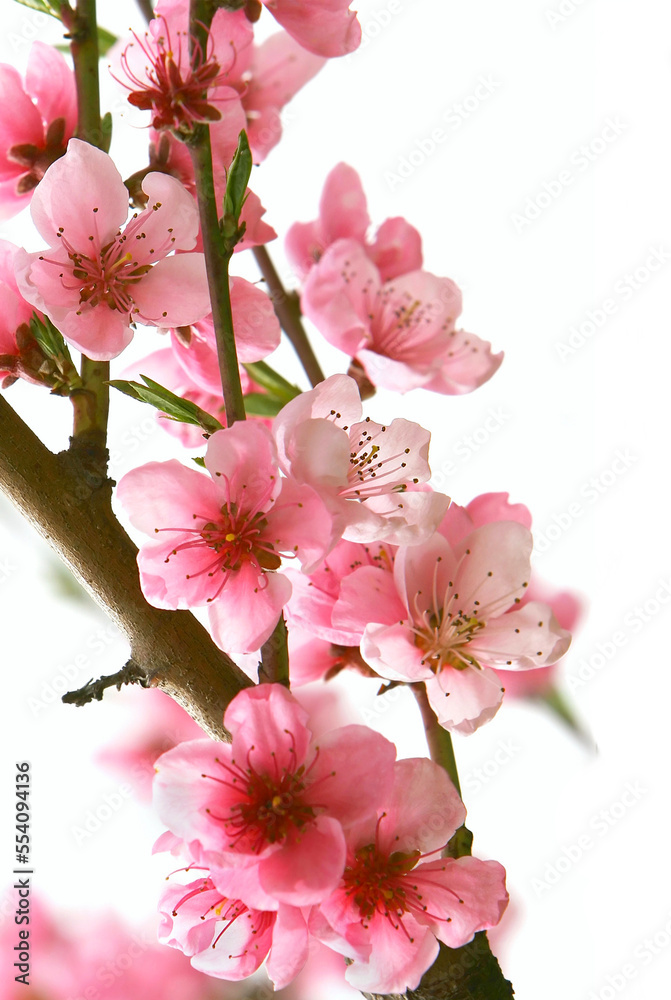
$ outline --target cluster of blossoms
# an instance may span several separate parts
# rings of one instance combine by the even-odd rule
[[[237,980],[250,975],[266,960],[268,974],[278,989],[288,984],[305,964],[312,937],[352,960],[345,977],[355,988],[396,993],[415,987],[438,953],[439,940],[454,948],[467,943],[477,931],[496,925],[506,907],[505,872],[496,861],[442,857],[440,853],[466,816],[461,800],[443,769],[427,759],[395,760],[395,746],[374,731],[355,725],[335,729],[315,741],[307,724],[307,713],[282,685],[267,684],[239,693],[227,710],[223,721],[233,736],[231,745],[202,740],[181,744],[157,760],[153,802],[168,828],[155,847],[181,856],[200,877],[187,884],[170,883],[162,896],[160,939],[190,956],[194,967],[219,978]]]
[[[206,608],[214,643],[234,655],[260,652],[286,615],[293,687],[349,668],[422,692],[443,728],[468,735],[495,716],[507,685],[542,690],[549,669],[566,653],[577,608],[569,595],[547,596],[531,573],[531,514],[502,493],[484,494],[463,508],[430,487],[429,431],[401,416],[384,425],[363,414],[361,385],[404,393],[418,387],[449,396],[472,392],[493,376],[503,359],[486,341],[458,327],[462,295],[453,280],[424,271],[421,236],[404,218],[390,218],[372,233],[363,187],[355,170],[342,162],[327,176],[316,220],[290,228],[286,252],[300,283],[300,309],[323,337],[348,357],[351,375],[335,374],[281,406],[269,398],[262,418],[227,423],[190,144],[209,126],[216,205],[222,206],[240,132],[245,129],[254,161],[261,163],[281,137],[281,108],[332,58],[356,49],[362,31],[346,0],[229,0],[216,9],[204,47],[190,36],[187,0],[159,0],[145,33],[132,35],[111,53],[113,76],[125,89],[129,104],[150,116],[149,165],[124,182],[108,153],[74,137],[77,116],[74,77],[61,56],[37,42],[24,83],[12,67],[0,67],[0,85],[11,100],[1,112],[0,211],[5,217],[27,204],[45,248],[35,252],[0,243],[0,380],[4,389],[19,377],[66,394],[78,386],[69,355],[50,355],[39,332],[53,326],[64,341],[97,362],[116,359],[142,325],[165,332],[167,345],[133,366],[220,422],[222,429],[208,433],[202,469],[173,460],[145,464],[122,477],[115,498],[143,540],[138,555],[141,588],[148,603],[163,609]],[[456,949],[499,921],[507,902],[504,871],[497,862],[445,856],[447,845],[465,821],[465,808],[446,771],[428,759],[396,760],[395,746],[367,727],[347,724],[315,739],[302,704],[280,684],[265,683],[239,693],[223,716],[232,744],[197,739],[178,722],[167,753],[165,728],[114,758],[133,765],[145,793],[155,760],[154,804],[167,828],[156,848],[179,856],[196,880],[170,878],[161,900],[160,940],[188,955],[195,970],[237,982],[265,965],[276,989],[293,982],[317,943],[348,959],[346,979],[356,989],[394,994],[416,987],[443,944]],[[242,277],[230,277],[229,290],[239,365],[259,363],[279,346],[281,330],[269,295]],[[276,237],[258,197],[246,190],[235,251],[263,245]],[[285,30],[256,45],[253,26],[264,6]],[[203,446],[203,427],[164,421],[189,448]],[[263,387],[241,366],[242,394],[260,397]]]

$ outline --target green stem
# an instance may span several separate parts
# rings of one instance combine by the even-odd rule
[[[417,683],[410,685],[418,704],[425,730],[430,757],[446,771],[460,796],[462,797],[456,762],[450,733],[439,724],[436,716],[429,703],[424,683]],[[471,854],[472,833],[463,825],[454,835],[445,849],[446,856],[453,857],[459,857]]]
[[[262,275],[268,286],[276,314],[296,353],[310,382],[313,387],[325,380],[325,376],[316,357],[300,319],[300,310],[296,296],[286,292],[265,246],[257,246],[252,249]]]
[[[209,127],[204,125],[198,125],[188,144],[194,170],[201,230],[210,294],[227,423],[229,427],[236,421],[245,419],[245,409],[240,379],[232,316],[228,270],[232,251],[226,249],[219,224],[219,215],[216,201]],[[211,0],[190,0],[190,45],[191,57],[198,46],[204,54],[208,48],[209,28],[217,6]]]
[[[78,107],[77,138],[103,149],[104,143],[100,112],[99,65],[96,0],[77,0],[76,10],[62,6],[63,24],[68,30],[73,61]],[[82,354],[81,373],[83,388],[72,396],[73,410],[73,446],[82,446],[91,451],[98,464],[106,464],[106,440],[109,403],[109,363],[92,360]]]
[[[229,281],[229,264],[232,253],[225,250],[219,224],[219,219],[215,197],[209,128],[205,126],[199,126],[188,146],[194,168],[202,238],[206,264],[221,381],[225,406],[227,427],[246,417],[234,334]]]
[[[289,688],[289,661],[287,643],[287,630],[283,614],[282,613],[271,636],[261,648],[261,663],[259,669],[259,683],[280,683]]]

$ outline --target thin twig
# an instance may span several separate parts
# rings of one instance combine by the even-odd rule
[[[62,697],[62,701],[67,704],[73,704],[78,707],[83,706],[94,700],[102,701],[104,690],[114,686],[119,691],[124,684],[138,684],[143,687],[149,686],[148,678],[143,669],[130,658],[122,669],[111,675],[105,675],[96,680],[92,679],[80,689],[66,693]]]

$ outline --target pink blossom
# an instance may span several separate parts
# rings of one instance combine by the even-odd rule
[[[367,545],[341,540],[314,571],[308,575],[288,570],[293,585],[292,596],[287,608],[287,621],[331,643],[347,646],[358,646],[363,631],[338,628],[332,622],[333,608],[339,597],[342,580],[351,573],[363,566],[375,566],[392,572],[395,547],[378,542]]]
[[[391,787],[395,747],[368,728],[355,725],[333,730],[314,742],[307,724],[307,714],[285,688],[277,684],[263,684],[239,693],[226,710],[223,723],[232,734],[232,745],[203,740],[177,746],[158,760],[154,791],[155,807],[171,833],[160,847],[184,845],[196,864],[208,868],[218,891],[228,898],[242,899],[248,907],[275,912],[281,904],[300,907],[318,902],[339,883],[345,864],[344,830],[373,812]]]
[[[265,7],[269,10],[284,29],[305,49],[320,56],[333,57],[343,56],[355,50],[361,42],[361,28],[354,12],[349,10],[350,0],[262,0]]]
[[[418,270],[403,274],[392,281],[384,281],[360,244],[345,238],[332,244],[317,265],[310,270],[301,297],[303,311],[329,343],[358,360],[373,385],[402,393],[418,387],[446,394],[461,394],[472,391],[490,378],[501,364],[503,354],[491,354],[491,345],[472,334],[456,329],[456,321],[461,311],[461,292],[451,280]]]
[[[427,480],[431,474],[427,461],[430,433],[417,424],[398,417],[386,426],[362,417],[362,406],[356,383],[346,375],[333,375],[311,391],[303,393],[283,407],[274,422],[280,465],[285,473],[299,483],[310,484],[318,492],[333,514],[339,533],[349,541],[368,542],[383,539],[391,543],[416,542],[428,536],[442,517],[449,500],[441,494],[410,491],[409,485]]]
[[[376,266],[382,281],[388,281],[408,272],[420,269],[422,265],[421,236],[416,229],[400,217],[388,219],[381,225],[373,239],[366,236],[370,223],[365,196],[359,175],[353,168],[340,162],[327,176],[321,196],[318,219],[309,223],[295,223],[287,233],[285,246],[288,258],[297,275],[303,280],[329,247],[338,240],[345,239],[356,241]]]
[[[423,860],[443,847],[463,821],[466,813],[457,793],[443,769],[427,759],[405,759],[395,764],[393,792],[375,815],[348,831],[346,868],[340,885],[311,917],[310,932],[352,960],[345,977],[355,988],[376,993],[401,993],[417,987],[424,972],[433,964],[439,949],[438,940],[455,949],[470,941],[476,932],[497,924],[507,904],[504,869],[496,862],[471,858]]]
[[[228,898],[219,891],[209,876],[185,885],[172,884],[164,890],[159,903],[162,920],[159,930],[159,941],[178,949],[191,958],[192,967],[215,978],[236,981],[246,978],[256,972],[267,957],[267,972],[277,989],[283,989],[302,968],[308,955],[308,932],[305,920],[299,908],[281,905],[274,911],[261,911],[249,907],[241,901]]]
[[[269,430],[257,422],[241,422],[210,436],[205,461],[209,476],[174,461],[150,463],[128,473],[120,482],[116,494],[134,526],[152,537],[138,551],[141,587],[146,598],[154,606],[173,609],[207,606],[212,634],[219,647],[240,652],[255,651],[268,639],[291,592],[290,581],[279,571],[282,552],[296,557],[309,568],[324,556],[331,533],[331,518],[318,496],[309,488],[280,479],[275,448]]]
[[[17,283],[23,296],[52,319],[67,341],[97,361],[115,358],[132,339],[135,322],[167,328],[197,322],[211,309],[203,255],[195,253],[167,256],[175,250],[189,250],[194,246],[198,230],[198,214],[193,200],[176,180],[161,173],[149,173],[142,184],[150,205],[120,230],[128,215],[128,193],[109,155],[88,144],[72,138],[66,154],[49,168],[30,205],[35,226],[50,248],[34,254],[22,253],[17,260]]]
[[[155,771],[154,764],[159,756],[181,742],[202,737],[202,730],[181,706],[165,693],[156,688],[141,690],[129,686],[124,699],[124,711],[128,710],[129,726],[119,739],[103,748],[95,757],[98,761],[116,772],[133,787],[134,794],[148,804],[151,800],[151,788]]]
[[[284,31],[274,34],[259,45],[255,45],[248,74],[241,76],[238,88],[241,93],[241,101],[247,117],[246,129],[249,142],[255,161],[260,162],[280,140],[282,133],[281,110],[306,83],[315,76],[325,63],[325,59],[310,52]]]
[[[14,264],[19,248],[4,240],[0,240],[0,385],[5,388],[12,384],[19,376],[37,384],[41,382],[37,369],[44,359],[40,351],[36,354],[35,363],[31,365],[31,359],[17,341],[17,333],[21,327],[24,334],[28,333],[27,326],[34,313],[33,307],[21,296],[15,279]]]
[[[396,555],[393,576],[371,566],[360,569],[343,579],[340,598],[333,612],[333,623],[347,629],[365,626],[361,649],[363,657],[380,675],[394,680],[425,681],[430,704],[443,727],[469,734],[494,716],[503,697],[503,686],[492,667],[511,667],[524,670],[552,663],[565,653],[571,636],[559,627],[549,607],[535,602],[520,606],[529,580],[532,539],[530,531],[513,520],[483,524],[452,546],[439,532],[422,545],[400,548]]]
[[[280,345],[281,329],[269,297],[263,291],[241,277],[230,277],[231,303],[238,359],[242,364],[262,360]],[[203,388],[211,392],[221,392],[221,378],[212,316],[210,315],[190,327],[172,333],[172,349],[185,371]]]
[[[452,503],[438,529],[454,546],[479,526],[497,521],[516,521],[531,530],[532,515],[524,504],[510,504],[508,493],[488,493],[477,497],[464,507]],[[559,626],[570,633],[574,631],[582,612],[582,604],[576,595],[566,591],[557,591],[542,582],[533,574],[519,604],[519,609],[532,602],[540,602],[550,608]],[[496,669],[508,697],[539,697],[552,688],[559,661],[544,667],[540,667],[530,671],[516,671]]]
[[[67,142],[74,133],[77,121],[76,93],[73,73],[60,53],[50,45],[37,41],[31,46],[24,85],[16,69],[9,65],[0,63],[0,91],[3,95],[0,110],[0,219],[9,218],[26,206],[49,166],[64,153]]]
[[[214,991],[212,981],[195,971],[184,956],[167,950],[156,942],[155,926],[136,927],[123,925],[115,916],[92,911],[72,912],[52,910],[38,895],[31,895],[28,948],[31,955],[29,985],[15,979],[21,972],[12,964],[19,959],[14,947],[21,943],[14,920],[4,919],[0,928],[0,973],[3,985],[2,1000],[22,1000],[26,997],[36,1000],[81,1000],[92,998],[99,1000],[145,1000],[156,997],[167,1000],[243,1000],[243,996],[232,987],[230,992]]]

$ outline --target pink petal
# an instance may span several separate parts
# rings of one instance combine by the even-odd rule
[[[554,663],[567,652],[572,636],[559,626],[549,606],[532,601],[516,610],[490,621],[482,632],[475,635],[469,649],[480,662],[505,668],[526,670]]]
[[[313,785],[307,791],[306,800],[325,806],[329,814],[335,816],[344,828],[363,820],[386,802],[391,792],[394,778],[395,746],[379,734],[364,726],[349,725],[335,729],[321,737],[318,742],[319,754],[312,769]],[[356,794],[352,795],[352,789],[356,789]]]
[[[0,180],[17,178],[25,171],[18,165],[7,159],[6,152],[14,145],[27,143],[41,147],[44,143],[44,130],[41,115],[26,92],[18,71],[8,64],[0,64],[0,90],[3,99],[0,117]]]
[[[342,56],[356,49],[361,42],[361,28],[355,13],[348,10],[350,0],[320,0],[319,5],[309,4],[304,0],[264,0],[265,5],[277,20],[296,41],[309,51],[319,55],[330,57]]]
[[[368,509],[382,515],[389,521],[395,522],[383,536],[387,543],[401,546],[422,544],[437,530],[441,520],[450,502],[450,498],[441,493],[407,492],[401,493],[392,493],[377,497],[371,497],[367,502]]]
[[[318,264],[310,270],[301,297],[301,307],[307,318],[311,320],[329,343],[353,357],[370,342],[370,315],[375,313],[378,292],[381,284],[377,270],[368,258],[360,244],[349,239],[336,241],[326,252]]]
[[[414,644],[414,634],[407,624],[399,623],[392,625],[368,624],[364,633],[361,644],[361,653],[363,658],[380,675],[391,680],[408,681],[424,680],[433,677],[430,667],[423,663],[423,652]]]
[[[503,698],[503,688],[497,674],[489,668],[480,669],[470,666],[462,670],[447,666],[443,668],[434,676],[425,681],[428,699],[442,727],[469,735],[486,722],[493,718],[500,706]]]
[[[369,566],[364,566],[357,569],[342,580],[339,597],[333,606],[332,619],[333,625],[345,629],[360,640],[369,623],[376,620],[385,625],[390,625],[407,617],[407,610],[398,595],[392,574],[385,570]]]
[[[308,420],[318,418],[337,420],[340,427],[348,426],[361,419],[362,405],[358,389],[354,380],[345,375],[333,375],[312,390],[302,393],[283,407],[273,423],[273,430],[276,440],[281,463],[286,472],[291,468],[291,460],[288,453],[291,447],[291,441],[295,430]]]
[[[510,504],[508,493],[488,493],[475,497],[465,508],[475,527],[479,527],[490,522],[507,520],[516,521],[530,530],[532,522],[531,513],[524,504]]]
[[[423,855],[442,849],[460,826],[464,823],[466,811],[457,791],[444,769],[426,757],[399,760],[395,765],[393,791],[384,801],[384,815],[379,825],[379,844],[381,849],[390,853],[397,851],[408,853],[418,849]]]
[[[199,253],[183,253],[160,260],[151,269],[133,288],[133,298],[138,310],[137,316],[140,321],[164,328],[187,326],[200,320],[211,311],[204,256]]]
[[[425,386],[428,390],[449,394],[464,394],[472,391],[488,381],[499,368],[504,357],[503,352],[494,355],[491,350],[491,343],[463,330],[458,330],[455,334],[439,372]]]
[[[457,859],[444,859],[420,865],[412,871],[412,877],[427,904],[429,916],[416,912],[417,919],[427,924],[438,938],[451,948],[459,948],[471,940],[476,932],[495,926],[499,921],[508,903],[508,894],[505,887],[505,869],[496,861],[484,861],[471,857],[464,857]],[[431,919],[435,915],[440,919]]]
[[[339,239],[349,239],[363,244],[367,230],[370,224],[365,193],[358,173],[350,166],[341,161],[327,176],[320,200],[319,212],[322,234],[327,247]]]
[[[316,904],[335,888],[341,878],[345,865],[346,853],[345,840],[341,825],[337,820],[329,816],[321,815],[292,840],[284,842],[282,849],[262,861],[259,875],[261,884],[266,891],[281,902],[297,906]]]
[[[257,910],[248,910],[239,915],[233,922],[224,919],[214,925],[211,945],[193,956],[191,963],[194,968],[216,978],[237,981],[252,975],[259,968],[269,951],[272,943],[272,930],[275,918],[273,914],[263,913]]]
[[[231,575],[218,599],[209,605],[209,623],[213,638],[219,647],[228,651],[244,653],[257,651],[271,635],[277,622],[282,609],[289,599],[291,592],[291,583],[280,573],[271,572],[259,574],[250,563],[244,563],[239,570]]]
[[[31,47],[26,74],[26,90],[35,98],[38,109],[47,126],[58,118],[65,118],[65,134],[68,138],[74,134],[77,122],[77,104],[74,74],[62,54],[52,46],[36,40]]]
[[[249,421],[239,421],[229,428],[216,432],[210,437],[205,458],[206,467],[218,487],[224,502],[229,505],[234,502],[240,512],[267,510],[281,488],[275,448],[272,436],[266,427],[260,423]]]
[[[317,492],[309,486],[301,485],[290,479],[283,479],[281,491],[268,519],[268,533],[276,550],[295,554],[307,574],[320,563],[337,539],[333,523],[333,517]]]
[[[281,772],[285,769],[293,772],[305,759],[312,734],[306,724],[308,720],[307,713],[285,687],[279,684],[264,684],[240,692],[229,705],[224,716],[224,723],[233,735],[233,757],[239,759],[243,767],[247,766],[248,753],[254,768],[262,773],[274,774],[277,766]]]
[[[264,358],[279,346],[281,335],[281,329],[271,301],[267,294],[251,283],[240,277],[232,277],[230,281],[231,300],[237,352],[238,358],[241,363],[255,362]]]
[[[193,514],[197,512],[205,517],[215,517],[219,512],[220,500],[215,486],[210,478],[194,468],[188,468],[176,460],[164,462],[151,462],[132,470],[121,479],[116,489],[116,499],[122,505],[134,527],[146,533],[153,539],[161,537],[155,533],[155,528],[171,528],[176,531],[193,526]]]
[[[91,248],[97,252],[113,239],[128,216],[128,192],[118,171],[110,157],[99,149],[77,139],[70,139],[66,154],[51,165],[36,190],[31,202],[31,215],[38,232],[50,246],[58,246],[59,239],[65,239],[80,252],[89,253]]]
[[[321,234],[321,229],[318,220],[308,223],[294,223],[289,229],[285,238],[285,252],[291,265],[299,279],[304,280],[313,264],[318,262],[326,249],[326,245]]]
[[[478,528],[455,547],[455,554],[460,561],[455,580],[455,589],[459,596],[459,606],[466,614],[487,621],[493,616],[497,616],[522,599],[530,573],[530,558],[533,542],[531,533],[519,523],[511,521],[488,523]]]
[[[362,348],[357,351],[356,356],[369,379],[376,387],[403,394],[416,388],[426,387],[434,375],[425,369],[417,369],[411,364],[388,357],[371,349]]]
[[[368,964],[355,962],[347,968],[346,979],[352,986],[362,991],[386,994],[398,994],[417,987],[424,973],[435,961],[439,948],[436,938],[428,929],[419,925],[412,914],[405,914],[403,918],[404,930],[380,914],[376,914],[370,922],[371,955]]]
[[[267,961],[266,970],[277,991],[289,984],[303,967],[308,958],[310,941],[306,922],[300,910],[295,907],[280,905],[274,927],[272,947]]]
[[[379,272],[382,281],[386,282],[406,273],[421,269],[423,261],[421,236],[418,231],[403,218],[397,217],[385,220],[377,231],[373,244],[369,247],[368,252]]]
[[[143,179],[142,186],[148,200],[147,208],[138,215],[133,227],[141,235],[133,249],[136,256],[143,262],[151,262],[173,250],[191,251],[195,246],[199,228],[199,219],[197,206],[183,185],[176,178],[161,172],[151,172]]]
[[[271,36],[255,48],[251,71],[251,79],[243,100],[246,110],[254,112],[247,129],[250,145],[257,159],[263,159],[281,138],[281,126],[279,112],[291,99],[324,65],[325,60],[309,52],[286,33],[280,32]]]
[[[155,761],[156,772],[153,790],[153,803],[158,816],[171,832],[189,844],[197,843],[210,850],[218,851],[225,846],[226,839],[221,822],[213,818],[206,810],[211,807],[217,813],[216,804],[222,793],[223,786],[216,779],[226,779],[227,773],[217,759],[230,764],[231,748],[225,744],[206,739],[180,743]],[[231,796],[223,790],[224,801]]]

